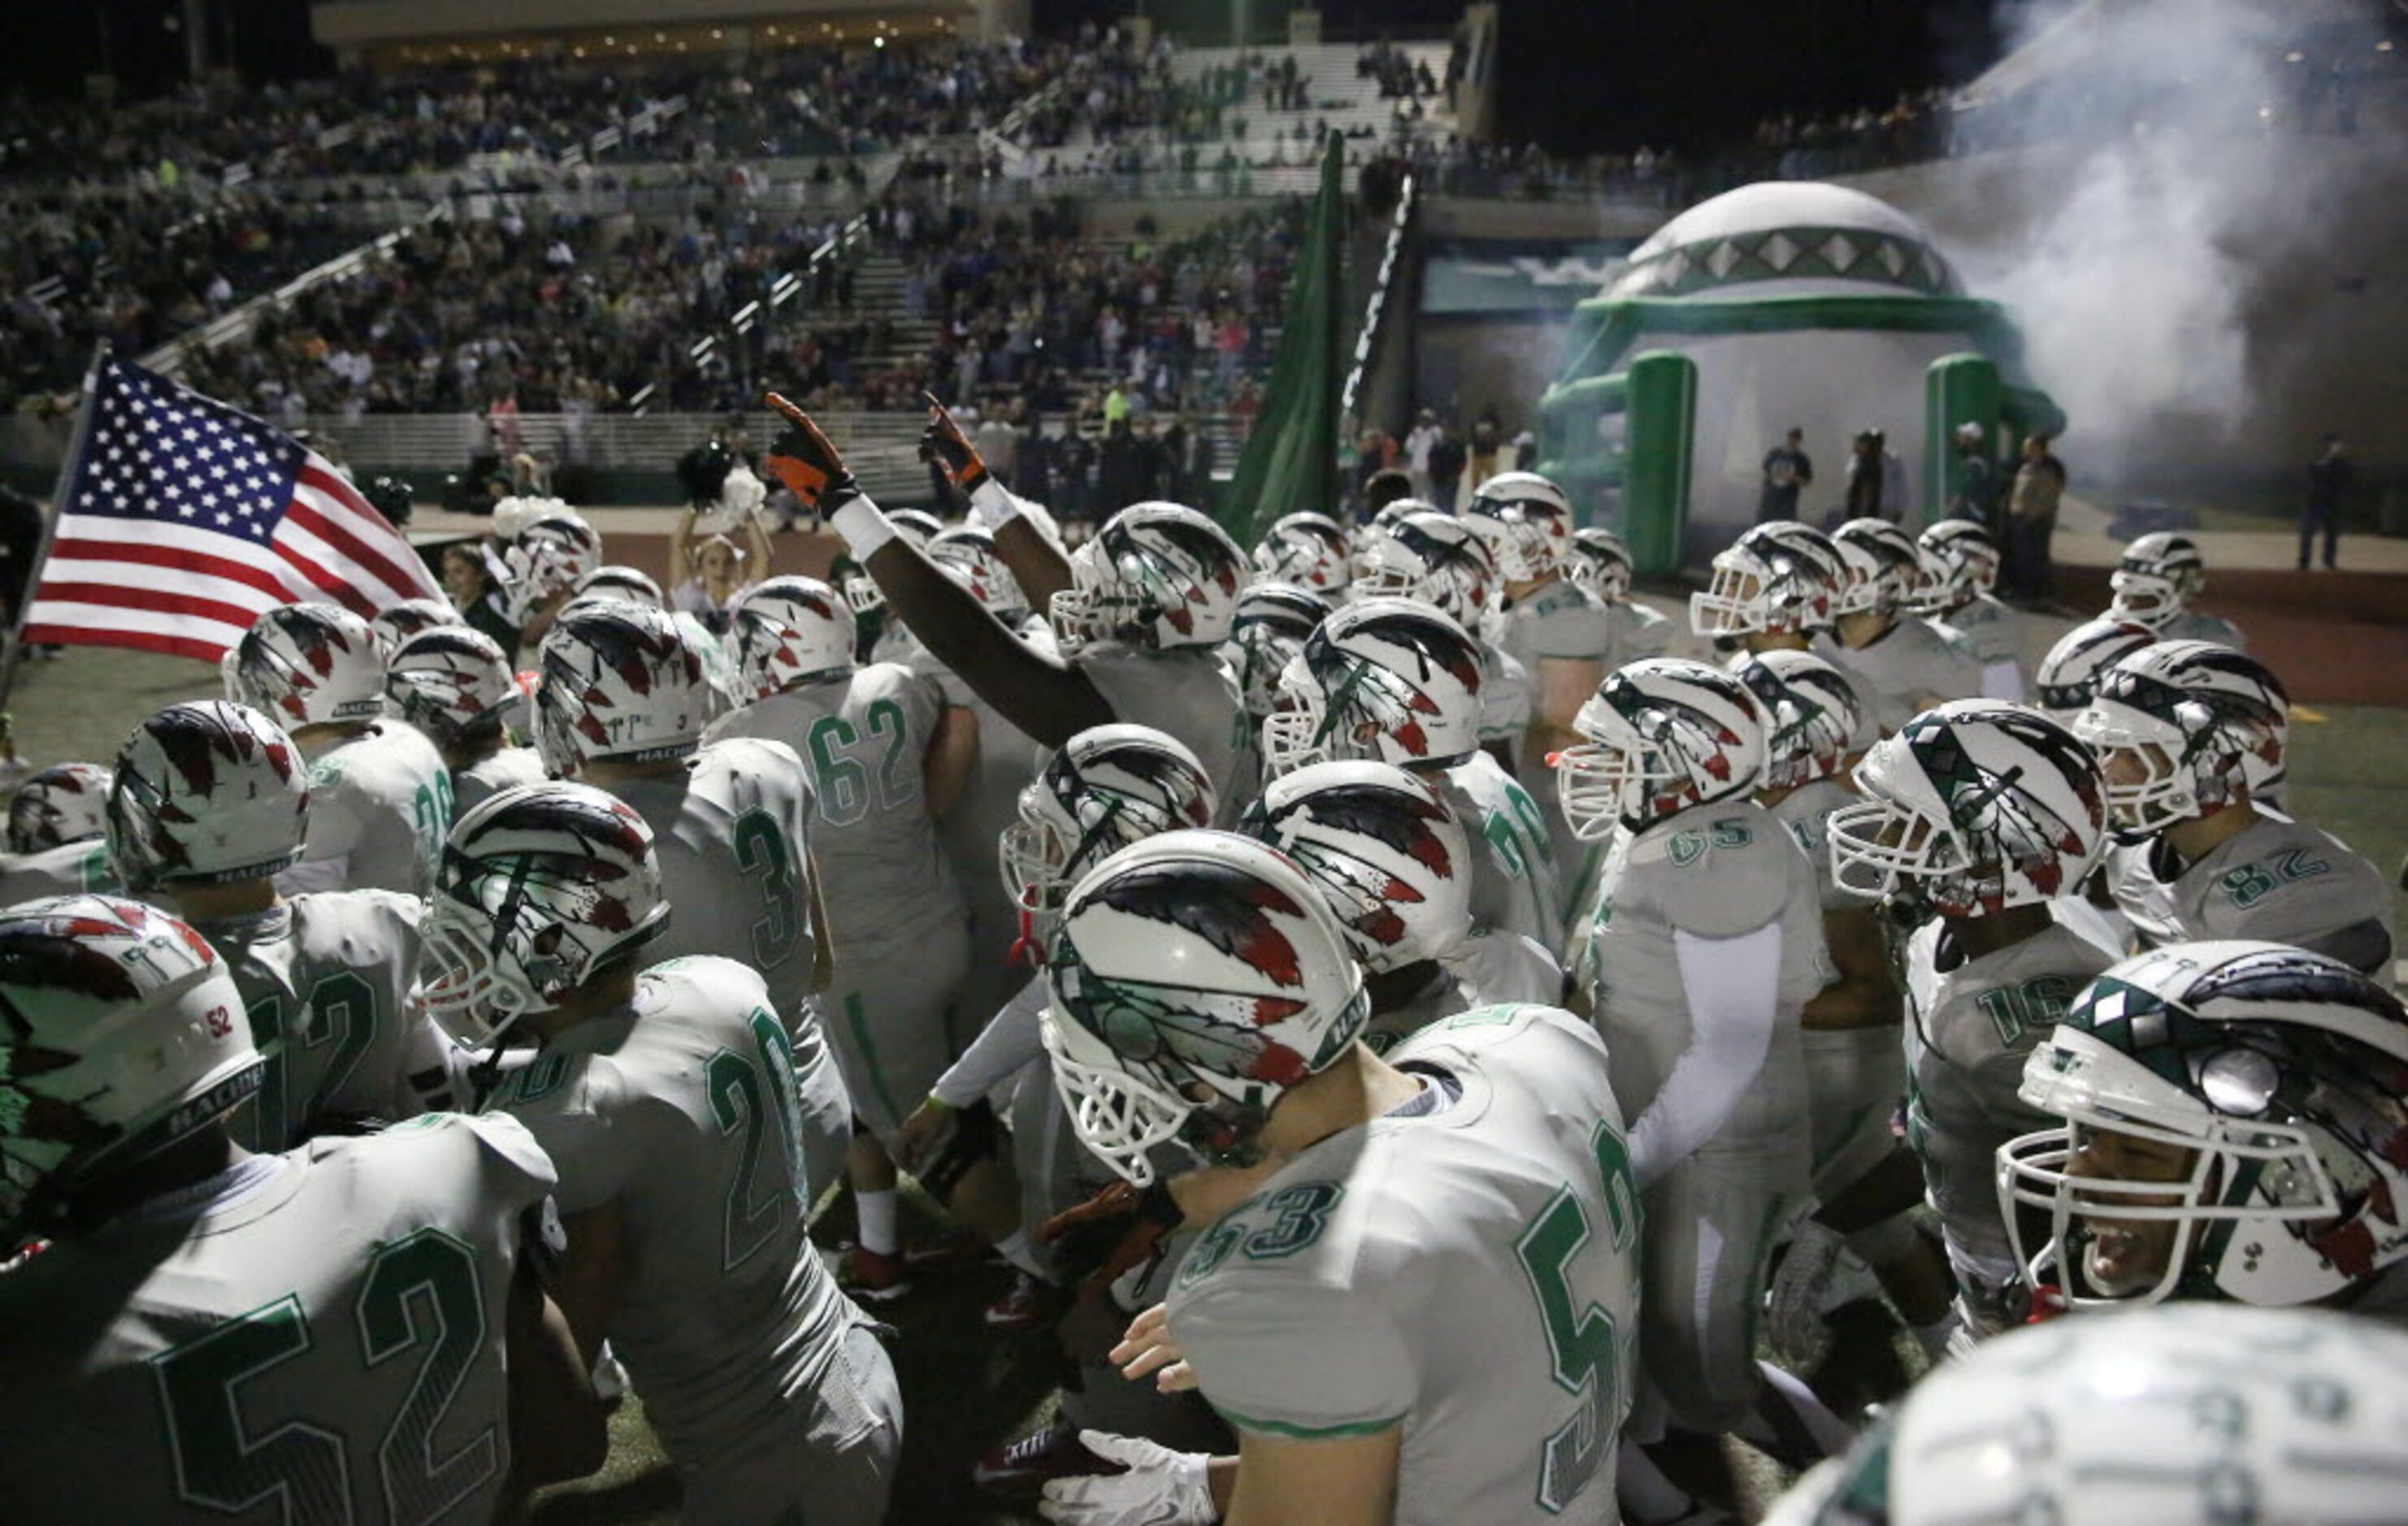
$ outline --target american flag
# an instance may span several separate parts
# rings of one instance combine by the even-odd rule
[[[215,662],[269,607],[307,601],[344,605],[366,618],[401,599],[441,596],[439,587],[406,539],[322,458],[270,425],[136,365],[105,357],[95,375],[82,448],[71,466],[53,535],[26,618],[25,642],[128,647]]]

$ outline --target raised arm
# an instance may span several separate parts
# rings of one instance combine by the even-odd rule
[[[993,534],[998,551],[1034,609],[1043,614],[1054,594],[1071,586],[1072,575],[1067,555],[1020,511],[1019,500],[990,472],[969,438],[933,394],[923,393],[931,414],[923,436],[923,456],[938,464],[969,500],[971,520]]]
[[[762,462],[808,509],[823,514],[874,581],[892,609],[932,655],[1005,718],[1045,747],[1060,747],[1078,732],[1116,719],[1111,706],[1082,672],[1017,639],[990,616],[969,591],[936,567],[910,541],[897,536],[882,511],[862,492],[834,446],[801,409],[773,392],[766,399],[789,423]]]
[[[744,531],[752,557],[752,567],[750,581],[758,582],[774,575],[774,551],[772,542],[763,523],[758,504],[744,517]]]
[[[694,575],[691,559],[692,539],[698,510],[690,503],[681,515],[672,532],[668,552],[668,586],[673,590]]]

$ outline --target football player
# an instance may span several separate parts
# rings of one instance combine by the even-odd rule
[[[642,968],[670,915],[651,830],[634,808],[588,785],[557,781],[502,792],[462,819],[450,836],[427,918],[421,979],[428,1007],[467,1043],[529,1036],[539,1044],[534,1061],[504,1074],[484,1110],[516,1116],[553,1157],[566,1239],[559,1297],[583,1362],[593,1363],[606,1336],[643,1396],[648,1422],[681,1475],[682,1520],[733,1526],[798,1519],[872,1526],[883,1518],[900,1442],[901,1408],[892,1369],[871,1324],[838,1289],[806,1236],[802,1120],[786,1020],[759,974],[733,961],[704,955]]]
[[[1058,656],[1004,637],[972,593],[937,568],[861,491],[836,449],[798,407],[772,393],[767,400],[789,422],[763,462],[807,506],[820,508],[923,647],[1041,746],[1058,747],[1087,727],[1121,720],[1154,726],[1186,744],[1211,774],[1226,820],[1254,796],[1257,765],[1242,696],[1216,649],[1226,640],[1248,571],[1245,557],[1219,525],[1193,509],[1163,502],[1122,508],[1069,558],[991,473],[961,430],[933,399],[923,447],[970,501],[972,521],[987,530],[1031,605],[1049,612],[1059,647]]]
[[[1458,520],[1406,499],[1390,506],[1403,510],[1367,543],[1353,591],[1355,598],[1403,597],[1432,605],[1461,626],[1479,643],[1482,671],[1479,735],[1482,748],[1516,777],[1522,774],[1522,749],[1531,723],[1531,677],[1522,663],[1498,645],[1505,629],[1495,563],[1487,542]]]
[[[1801,1008],[1831,978],[1814,870],[1782,823],[1751,799],[1764,767],[1766,719],[1739,678],[1703,663],[1660,657],[1628,664],[1609,676],[1577,720],[1584,743],[1558,755],[1562,799],[1574,828],[1586,840],[1612,839],[1570,970],[1611,1053],[1615,1093],[1630,1114],[1631,1162],[1645,1207],[1641,1354],[1676,1424],[1695,1432],[1732,1433],[1798,1466],[1812,1446],[1831,1449],[1845,1432],[1796,1380],[1761,1374],[1752,1352],[1773,1234],[1807,1193],[1811,1138],[1799,1035]]]
[[[301,859],[279,881],[286,892],[333,889],[376,889],[412,893],[422,890],[452,813],[452,782],[436,746],[413,727],[383,717],[383,666],[366,621],[347,610],[323,604],[280,606],[263,613],[224,660],[227,698],[265,713],[286,731],[310,766],[311,834]]]
[[[1617,663],[1666,654],[1673,633],[1671,623],[1656,610],[1629,597],[1635,568],[1627,545],[1612,531],[1593,526],[1576,530],[1569,577],[1596,592],[1617,625],[1613,650]]]
[[[1264,722],[1264,753],[1274,776],[1324,761],[1378,759],[1431,779],[1474,844],[1472,916],[1477,928],[1519,934],[1552,950],[1563,935],[1563,908],[1544,821],[1533,798],[1478,744],[1480,646],[1469,634],[1426,603],[1382,596],[1359,601],[1324,620],[1282,679],[1283,707]]]
[[[1806,651],[1778,649],[1739,656],[1729,668],[1756,697],[1769,724],[1765,770],[1755,799],[1786,827],[1816,872],[1826,941],[1838,977],[1805,1005],[1800,1039],[1808,1087],[1815,1216],[1799,1223],[1774,1278],[1769,1306],[1770,1333],[1793,1357],[1810,1349],[1827,1283],[1844,1245],[1871,1269],[1926,1350],[1935,1356],[1947,1338],[1952,1288],[1944,1261],[1905,1217],[1923,1195],[1921,1173],[1893,1138],[1890,1124],[1906,1081],[1899,1029],[1904,1014],[1884,928],[1870,906],[1834,885],[1828,842],[1829,819],[1858,797],[1841,781],[1842,761],[1862,722],[1855,693],[1837,668]]]
[[[102,837],[108,770],[90,763],[66,763],[47,767],[24,780],[9,802],[7,827],[7,856],[0,861],[0,906],[58,894],[116,889]]]
[[[384,683],[387,710],[423,733],[439,749],[452,784],[453,810],[460,815],[499,791],[545,778],[540,756],[533,747],[514,744],[510,721],[522,713],[523,695],[502,650],[489,636],[466,625],[442,625],[406,637],[388,656]]]
[[[1998,1152],[1999,1190],[2020,1266],[2037,1299],[2081,1312],[2172,1299],[2342,1306],[2397,1321],[2408,1316],[2408,1235],[2399,1205],[2408,1200],[2408,1171],[2399,1141],[2408,1134],[2408,1010],[2374,979],[2329,956],[2280,944],[2231,940],[2172,945],[2115,964],[2090,983],[2027,1061],[2020,1095],[2028,1105],[2063,1123],[2007,1142]]]
[[[1891,522],[1860,518],[1842,524],[1830,539],[1840,554],[1842,576],[1834,598],[1832,630],[1815,640],[1814,649],[1847,674],[1878,734],[1891,734],[1916,712],[1946,700],[1979,696],[1982,692],[1981,665],[1971,644],[1962,634],[1913,612],[1929,602],[1926,567],[1914,538]]]
[[[538,648],[562,607],[574,596],[578,579],[603,564],[600,535],[577,512],[554,502],[523,525],[502,556],[508,615],[518,625],[521,649]]]
[[[297,748],[265,715],[227,701],[171,705],[140,723],[119,754],[108,806],[108,846],[117,873],[129,891],[166,905],[207,939],[225,963],[266,1065],[256,1103],[238,1118],[237,1138],[252,1148],[280,1152],[315,1135],[407,1117],[453,1099],[454,1047],[408,1000],[418,959],[419,900],[372,888],[280,895],[274,877],[302,854],[313,798]]]
[[[1810,1474],[1775,1505],[1765,1526],[1953,1526],[1968,1520],[2044,1519],[2060,1526],[2222,1526],[2238,1500],[2253,1526],[2315,1526],[2386,1522],[2399,1516],[2398,1418],[2408,1400],[2408,1336],[2386,1325],[2331,1313],[2171,1305],[2108,1320],[2058,1320],[2017,1333],[1929,1376],[1866,1433],[1846,1459]]]
[[[250,1154],[228,1134],[226,1115],[260,1091],[264,1071],[233,978],[205,940],[166,913],[128,901],[76,895],[0,912],[0,1070],[9,1077],[0,1120],[0,1256],[43,1235],[49,1245],[1,1276],[0,1478],[10,1518],[30,1522],[171,1521],[270,1517],[314,1521],[489,1520],[525,1485],[589,1472],[604,1460],[604,1417],[540,1275],[553,1164],[515,1120],[436,1114],[366,1138],[322,1138],[284,1154]]]
[[[1319,598],[1298,584],[1257,580],[1240,595],[1232,622],[1230,637],[1222,649],[1222,657],[1238,682],[1250,722],[1259,738],[1260,722],[1276,706],[1280,678],[1309,635],[1330,610]]]
[[[812,998],[827,984],[833,957],[810,830],[811,783],[794,749],[780,741],[732,737],[700,745],[711,692],[687,628],[666,612],[615,599],[579,604],[561,612],[541,648],[536,725],[538,750],[549,774],[602,787],[636,812],[650,827],[664,891],[680,914],[651,952],[658,961],[707,955],[737,960],[759,973],[784,1024],[802,1112],[807,1208],[838,1176],[850,1146],[853,1108],[844,1077],[830,1055]]]
[[[1981,695],[2019,704],[2025,697],[2027,686],[2021,663],[2021,618],[1992,593],[2000,570],[2000,552],[1988,531],[1970,520],[1945,520],[1927,527],[1915,540],[1926,563],[1925,594],[1914,612],[1930,617],[1966,637],[1981,668]]]
[[[418,598],[400,601],[378,612],[369,621],[380,657],[389,662],[393,651],[408,637],[433,627],[465,624],[459,612],[446,599]]]
[[[2377,869],[2330,834],[2258,807],[2256,770],[2279,768],[2287,737],[2287,695],[2272,671],[2242,652],[2201,641],[2159,641],[2122,659],[2100,677],[2095,698],[2074,721],[2073,732],[2100,756],[2113,830],[2125,844],[2147,844],[2134,876],[2114,884],[2118,902],[2145,942],[2243,937],[2286,942],[2333,955],[2356,969],[2379,975],[2388,970],[2394,948],[2388,886]],[[2170,903],[2172,929],[2151,925],[2152,907]]]
[[[1048,1483],[1048,1516],[1075,1520],[1458,1523],[1614,1519],[1615,1441],[1630,1395],[1639,1208],[1602,1047],[1587,1025],[1554,1007],[1500,1005],[1472,1009],[1376,1056],[1359,1040],[1370,1005],[1340,925],[1302,872],[1266,845],[1223,834],[1179,832],[1125,849],[1073,889],[1054,948],[1045,1041],[1080,1135],[1118,1172],[1140,1186],[1162,1175],[1201,1234],[1182,1262],[1168,1301],[1168,1326],[1199,1390],[1240,1433],[1238,1456],[1213,1460],[1091,1433],[1088,1441],[1128,1471]]]
[[[2071,627],[2050,649],[2035,671],[2036,706],[2068,727],[2095,696],[2099,676],[2116,662],[2157,639],[2147,627],[2127,620],[2100,617]]]
[[[2111,601],[2104,617],[2142,624],[2164,640],[2200,640],[2245,650],[2243,635],[2234,623],[2193,607],[2206,585],[2203,559],[2194,538],[2179,532],[2153,532],[2129,542],[2111,578]]]
[[[1971,1338],[1987,1338],[2022,1319],[2020,1271],[2000,1210],[1994,1173],[1997,1148],[2041,1121],[2017,1095],[2025,1060],[2085,985],[2114,959],[2059,918],[2057,910],[2097,863],[2105,842],[2105,800],[2096,763],[2064,727],[2043,716],[1992,701],[1970,700],[1927,711],[1870,751],[1856,772],[1866,799],[1832,816],[1828,858],[1842,891],[1882,902],[1901,924],[1914,924],[1903,959],[1912,1020],[1905,1047],[1913,1078],[1907,1125],[1955,1276],[1959,1319]]]
[[[936,820],[959,799],[973,762],[974,734],[946,722],[947,706],[936,682],[897,663],[853,664],[853,621],[833,588],[806,577],[781,576],[759,584],[738,603],[732,626],[738,667],[754,699],[712,730],[714,744],[758,737],[810,758],[827,935],[834,962],[819,1005],[830,1029],[856,1120],[848,1169],[860,1216],[860,1237],[847,1262],[848,1284],[862,1296],[886,1300],[908,1291],[897,1222],[893,1135],[960,1049],[958,996],[970,958],[970,929],[962,892],[938,838]]]
[[[1345,601],[1352,576],[1352,557],[1346,534],[1335,520],[1322,513],[1304,511],[1284,515],[1275,521],[1254,551],[1254,566],[1262,580],[1294,583],[1306,589],[1327,608],[1335,608]]]

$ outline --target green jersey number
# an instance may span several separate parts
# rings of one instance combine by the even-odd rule
[[[419,843],[423,882],[431,885],[454,813],[454,794],[448,771],[437,771],[431,785],[420,785],[413,793],[413,828]]]
[[[756,965],[765,970],[781,966],[794,951],[804,925],[792,866],[797,862],[773,815],[757,806],[742,814],[734,825],[733,843],[738,867],[760,879],[766,914],[752,924],[752,944]]]
[[[861,731],[842,716],[827,716],[813,724],[807,734],[809,761],[818,792],[821,815],[833,826],[847,826],[863,819],[871,805],[870,765],[855,753],[867,751]],[[891,700],[879,699],[868,706],[863,721],[872,740],[884,739],[883,752],[877,761],[877,792],[882,808],[892,810],[917,796],[920,780],[909,754],[909,723],[900,706]]]
[[[150,1361],[181,1501],[237,1516],[276,1499],[284,1520],[347,1524],[355,1519],[344,1437],[295,1417],[263,1434],[252,1435],[241,1414],[243,1385],[315,1348],[309,1322],[294,1294],[234,1319]],[[474,1248],[431,1227],[376,1251],[353,1309],[363,1370],[370,1372],[408,1352],[419,1352],[418,1366],[376,1450],[385,1507],[369,1514],[397,1523],[433,1522],[499,1476],[501,1441],[490,1424],[438,1459],[434,1440],[485,1343],[486,1319]]]
[[[787,1211],[799,1213],[806,1177],[802,1162],[800,1111],[791,1044],[782,1027],[767,1012],[755,1009],[751,1020],[756,1046],[751,1057],[722,1048],[706,1064],[704,1079],[713,1116],[724,1136],[741,1134],[737,1173],[726,1194],[723,1221],[723,1271],[731,1271],[769,1243]],[[758,1182],[766,1130],[773,1130],[785,1164],[783,1184]],[[767,1075],[767,1095],[764,1096],[762,1078]]]
[[[1574,1262],[1592,1236],[1592,1227],[1581,1202],[1567,1186],[1535,1218],[1514,1248],[1541,1309],[1556,1385],[1581,1397],[1581,1411],[1545,1440],[1537,1499],[1548,1513],[1562,1513],[1587,1485],[1612,1447],[1626,1399],[1622,1390],[1622,1344],[1613,1316],[1594,1299],[1584,1305],[1575,1283]],[[1638,1197],[1623,1137],[1610,1122],[1600,1122],[1591,1139],[1602,1182],[1609,1242],[1616,1256],[1627,1254],[1639,1231]]]
[[[268,995],[247,1008],[246,1017],[264,1061],[262,1085],[250,1112],[251,1126],[245,1147],[260,1152],[280,1152],[299,1142],[314,1114],[349,1081],[376,1039],[380,1026],[375,991],[364,978],[349,970],[324,976],[312,987],[304,1003],[304,1024],[296,1034],[285,1031],[283,996]],[[304,1090],[295,1094],[295,1078],[304,1081]]]

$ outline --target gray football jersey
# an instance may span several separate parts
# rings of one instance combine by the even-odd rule
[[[523,1215],[553,1184],[552,1164],[516,1121],[437,1113],[367,1137],[321,1140],[281,1156],[253,1158],[199,1202],[165,1200],[57,1245],[1,1277],[0,1491],[11,1521],[478,1523],[494,1519],[510,1462],[504,1332]]]
[[[1372,1013],[1361,1036],[1372,1052],[1384,1055],[1400,1043],[1435,1023],[1477,1007],[1518,1005],[1556,1005],[1563,997],[1563,974],[1552,952],[1526,936],[1506,932],[1485,932],[1469,936],[1437,962],[1426,983],[1408,999]]]
[[[1968,961],[1942,938],[1942,924],[1936,920],[1918,929],[1907,944],[1905,1049],[1909,1070],[1908,1138],[1924,1166],[1928,1200],[1940,1217],[1952,1261],[1995,1289],[2017,1273],[1996,1188],[1996,1150],[2019,1134],[2056,1125],[2058,1120],[2024,1104],[2017,1096],[2026,1057],[2047,1034],[2086,984],[2114,963],[2112,956],[2061,923],[2019,943]]]
[[[374,889],[416,894],[426,885],[452,817],[451,778],[434,745],[410,725],[395,720],[376,720],[361,735],[345,740],[310,761],[310,815],[302,862],[277,877],[285,891],[340,889]]]
[[[961,891],[940,849],[924,793],[924,763],[944,705],[936,684],[900,665],[875,664],[767,697],[721,720],[710,734],[714,738],[756,737],[786,744],[810,773],[817,815],[811,834],[838,960],[849,963],[907,962],[924,929],[967,917]]]
[[[97,839],[62,845],[29,854],[0,854],[0,906],[13,906],[31,900],[92,891],[114,892],[119,887],[105,842]]]
[[[1626,600],[1605,606],[1612,629],[1612,644],[1607,664],[1610,671],[1634,661],[1663,655],[1669,649],[1675,630],[1672,624],[1662,613],[1637,601]]]
[[[1388,1062],[1461,1090],[1446,1106],[1388,1115],[1316,1142],[1200,1235],[1182,1263],[1168,1299],[1170,1325],[1210,1403],[1240,1429],[1280,1437],[1334,1437],[1402,1427],[1394,1518],[1401,1526],[1616,1521],[1614,1450],[1636,1376],[1638,1201],[1601,1044],[1584,1023],[1555,1008],[1498,1005],[1464,1012],[1398,1046]]]
[[[812,845],[811,784],[793,749],[780,742],[731,735],[706,745],[669,776],[619,781],[610,788],[651,826],[671,919],[650,956],[664,961],[702,954],[730,959],[757,970],[767,984],[777,1009],[793,1028],[812,983],[814,948],[810,876]]]
[[[1881,637],[1864,648],[1849,648],[1822,634],[1813,637],[1813,651],[1838,666],[1850,678],[1860,702],[1880,734],[1893,734],[1920,710],[1946,700],[1979,696],[1982,692],[1980,663],[1969,640],[1959,633],[1920,617],[1903,616]]]
[[[1233,823],[1259,791],[1259,768],[1251,722],[1237,681],[1215,649],[1193,648],[1155,653],[1113,645],[1083,649],[1076,662],[1122,722],[1147,725],[1165,732],[1190,748],[1216,788],[1217,806],[1212,824],[1224,828]]]
[[[1862,799],[1837,779],[1826,777],[1799,787],[1767,808],[1786,828],[1806,857],[1814,873],[1820,891],[1820,904],[1824,910],[1868,910],[1873,903],[1837,888],[1828,849],[1828,819],[1834,811]]]
[[[2154,839],[2137,844],[2111,843],[2100,869],[2118,913],[2124,919],[2140,947],[2147,948],[2184,940],[2172,886],[2159,879],[2149,864]]]
[[[255,1151],[277,1152],[294,1147],[323,1120],[347,1117],[408,1118],[422,1110],[408,1075],[450,1047],[428,1019],[408,1003],[419,956],[423,904],[415,897],[380,891],[307,892],[256,916],[193,922],[229,967],[267,1067],[262,1089],[233,1119],[236,1137]]]
[[[2193,640],[2212,642],[2239,650],[2245,650],[2245,639],[2240,628],[2229,620],[2194,609],[2186,609],[2172,618],[2157,634],[2160,641]]]
[[[2390,886],[2378,869],[2330,834],[2294,820],[2262,813],[2252,824],[2171,878],[2175,918],[2184,940],[2258,939],[2299,946],[2331,955],[2386,981],[2395,943]],[[2161,837],[2148,861],[2148,871],[2162,884],[2173,857]]]
[[[1478,735],[1482,744],[1504,743],[1518,759],[1532,715],[1533,694],[1530,677],[1521,663],[1492,643],[1481,642],[1482,671]]]
[[[1777,921],[1783,933],[1777,1021],[1761,1084],[1752,1086],[1724,1133],[1732,1137],[1790,1128],[1804,1115],[1802,1072],[1798,1051],[1798,1013],[1833,975],[1823,933],[1819,885],[1803,853],[1779,820],[1753,802],[1735,801],[1695,806],[1614,840],[1599,877],[1580,966],[1573,970],[1612,1052],[1614,1092],[1633,1120],[1642,1115],[1692,1042],[1692,1025],[1675,943],[1675,931],[1707,938],[1733,938]]]
[[[1475,931],[1504,931],[1528,937],[1552,949],[1562,941],[1564,909],[1546,822],[1531,794],[1486,753],[1477,751],[1442,770],[1420,775],[1440,791],[1474,849],[1470,914]]]
[[[1939,621],[1967,638],[1982,673],[1982,692],[1986,696],[2019,704],[2029,691],[2029,677],[2022,660],[2022,616],[1991,594],[1982,592],[1961,606],[1942,615]]]
[[[1025,980],[1025,971],[1004,968],[1003,957],[1019,936],[1019,915],[997,873],[997,840],[1017,820],[1018,792],[1036,777],[1049,751],[979,697],[950,670],[923,651],[914,658],[914,668],[938,684],[948,705],[975,716],[978,742],[975,760],[961,798],[937,824],[939,844],[953,867],[972,919],[977,994],[970,1009],[991,1008]],[[1043,650],[1052,649],[1051,630],[1033,616],[1020,633],[1021,639]]]
[[[1616,623],[1600,599],[1587,587],[1558,577],[1512,602],[1505,611],[1505,630],[1500,645],[1534,677],[1539,673],[1541,662],[1547,659],[1609,662],[1613,652]]]
[[[453,820],[459,819],[493,795],[509,789],[544,782],[547,777],[538,750],[531,747],[507,747],[452,775]]]
[[[580,1023],[549,1040],[532,1062],[508,1074],[485,1106],[523,1120],[559,1167],[559,1207],[567,1217],[615,1201],[622,1216],[624,1282],[607,1333],[627,1366],[666,1453],[686,1469],[814,1433],[817,1390],[855,1315],[805,1236],[799,1111],[785,1029],[758,974],[730,961],[697,957],[647,969],[628,1009]]]

